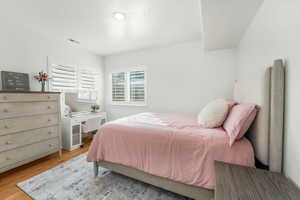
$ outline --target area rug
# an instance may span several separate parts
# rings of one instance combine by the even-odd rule
[[[86,162],[86,154],[83,154],[58,166],[31,178],[17,184],[17,186],[35,200],[187,200],[187,198],[166,191],[144,183],[132,179],[109,171],[102,168],[98,177],[96,179],[93,174],[93,164]]]

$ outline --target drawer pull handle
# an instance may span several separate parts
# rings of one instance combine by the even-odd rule
[[[54,145],[53,144],[49,144],[49,147],[53,147]]]
[[[51,106],[48,106],[47,109],[51,109]]]
[[[4,109],[3,112],[8,113],[8,109]]]
[[[10,128],[6,125],[3,127],[6,129]]]
[[[7,141],[6,144],[7,145],[13,144],[13,142],[11,141]]]
[[[50,135],[53,133],[50,131],[47,133]]]
[[[8,99],[7,96],[3,96],[3,99],[6,100]]]
[[[12,159],[8,157],[7,156],[6,160],[9,161]]]
[[[48,119],[48,122],[51,122],[51,119]]]
[[[48,96],[46,97],[49,99],[52,97]]]

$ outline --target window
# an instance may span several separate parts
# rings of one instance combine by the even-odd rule
[[[134,72],[130,72],[130,101],[135,102],[144,102],[145,100],[145,75],[144,71],[132,71]]]
[[[96,76],[95,72],[94,72],[87,70],[80,70],[80,73],[79,88],[83,90],[95,90],[96,86]]]
[[[146,81],[145,75],[145,71],[139,71],[134,71],[124,72],[112,73],[112,102],[118,104],[143,105],[147,104],[146,103],[146,96],[145,79]]]
[[[52,65],[51,70],[51,77],[50,82],[51,80],[50,89],[53,91],[75,91],[77,88],[77,72],[75,67],[69,66],[56,65]]]
[[[112,76],[112,98],[113,102],[125,102],[126,100],[126,74],[125,72],[121,72],[119,73],[113,73]]]
[[[96,103],[97,99],[97,93],[98,95],[97,91],[80,90],[79,90],[78,93],[78,94],[77,98],[79,102],[94,103]]]
[[[95,103],[97,99],[97,88],[96,90],[97,75],[96,73],[88,70],[80,70],[79,83],[78,97],[78,101],[83,102]]]
[[[50,91],[56,91],[72,93],[77,93],[77,98],[79,102],[96,103],[98,94],[97,85],[98,73],[91,70],[85,69],[79,69],[75,67],[69,66],[58,65],[52,64],[50,71]]]

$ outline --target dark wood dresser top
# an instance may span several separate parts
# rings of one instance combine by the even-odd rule
[[[221,162],[215,162],[216,178],[215,200],[300,200],[300,191],[295,184],[281,174],[259,169],[252,168],[229,164]]]
[[[28,94],[33,93],[34,94],[38,93],[51,94],[59,94],[62,92],[52,92],[48,91],[44,92],[38,91],[10,91],[0,90],[0,93],[23,93],[27,94],[28,92]]]

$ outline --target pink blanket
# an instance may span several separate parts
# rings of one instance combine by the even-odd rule
[[[200,127],[197,123],[196,116],[188,115],[165,114],[151,113],[144,113],[117,120],[106,124],[99,130],[94,139],[89,150],[87,160],[91,162],[100,161],[106,161],[132,167],[154,175],[167,178],[187,184],[203,187],[209,189],[213,189],[215,185],[214,161],[217,160],[247,166],[254,167],[254,155],[252,147],[249,141],[245,138],[238,141],[231,147],[229,145],[229,139],[223,128],[211,129],[205,129]]]

